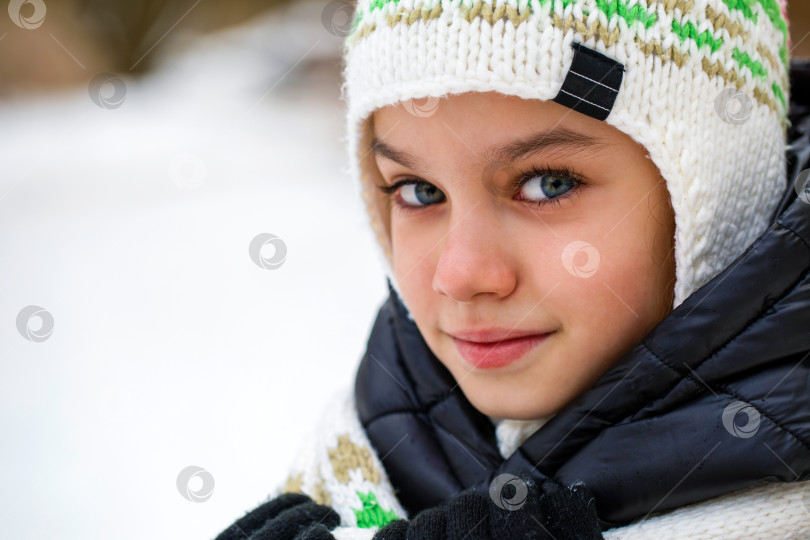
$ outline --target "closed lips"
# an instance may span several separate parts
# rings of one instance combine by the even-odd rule
[[[545,331],[523,330],[507,330],[499,328],[491,329],[469,330],[465,331],[449,332],[447,333],[456,339],[475,343],[486,344],[492,344],[504,341],[509,340],[532,336],[538,336],[552,333]]]
[[[552,333],[529,333],[525,332],[519,337],[501,332],[495,333],[491,332],[487,334],[480,332],[460,333],[469,339],[462,339],[453,335],[454,342],[457,350],[466,363],[473,367],[484,369],[503,367],[512,363],[523,357],[530,351],[546,340]],[[492,340],[492,336],[496,336],[500,339]],[[468,338],[476,339],[480,341],[473,341]]]

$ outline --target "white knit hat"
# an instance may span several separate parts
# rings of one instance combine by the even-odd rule
[[[644,146],[665,180],[674,210],[676,279],[673,308],[735,259],[765,230],[786,186],[785,153],[789,96],[789,38],[785,0],[423,0],[360,0],[356,6],[353,26],[344,43],[344,83],[341,91],[347,107],[348,172],[358,183],[385,272],[401,298],[392,268],[391,247],[374,183],[382,184],[370,146],[372,111],[404,101],[475,91],[494,91],[527,99],[552,100],[609,123]]]

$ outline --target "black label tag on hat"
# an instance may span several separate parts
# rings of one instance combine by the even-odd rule
[[[624,65],[606,56],[579,43],[573,41],[574,55],[568,73],[558,94],[553,101],[599,120],[605,120],[611,111],[623,79]]]

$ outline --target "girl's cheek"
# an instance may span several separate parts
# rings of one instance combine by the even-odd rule
[[[438,250],[428,236],[411,231],[401,231],[401,238],[394,225],[392,229],[392,249],[393,271],[403,294],[410,297],[405,299],[409,305],[414,307],[429,300],[428,296],[434,293],[432,284]]]
[[[638,303],[642,301],[647,288],[644,276],[649,271],[640,265],[637,254],[627,249],[626,242],[617,235],[617,241],[606,241],[599,232],[601,226],[587,233],[581,230],[575,235],[569,236],[559,249],[559,268],[555,275],[560,283],[555,293],[558,314],[570,327],[587,328],[596,335],[587,338],[599,343],[604,335],[615,340],[629,326],[637,324],[639,314]]]

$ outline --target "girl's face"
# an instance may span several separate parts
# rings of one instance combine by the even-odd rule
[[[432,102],[427,110],[407,103],[380,109],[373,115],[375,161],[390,194],[382,195],[391,219],[386,224],[392,243],[393,269],[401,294],[428,346],[454,377],[469,401],[483,414],[501,418],[530,419],[552,415],[586,389],[648,333],[672,308],[675,273],[673,253],[674,219],[665,182],[642,146],[611,126],[550,101],[528,100],[492,92],[459,94]],[[535,337],[514,339],[514,332]]]

